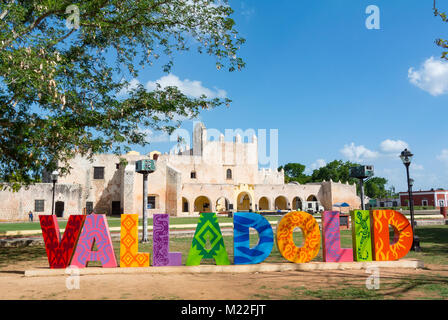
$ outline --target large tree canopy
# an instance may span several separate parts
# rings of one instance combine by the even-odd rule
[[[171,132],[180,125],[178,116],[195,117],[202,110],[229,103],[229,99],[193,98],[187,96],[174,87],[159,88],[149,92],[141,85],[135,87],[124,97],[117,94],[122,90],[128,88],[130,79],[137,77],[142,68],[151,65],[161,57],[163,71],[169,72],[174,63],[173,56],[175,52],[196,48],[199,52],[216,57],[216,67],[220,69],[225,67],[230,71],[242,69],[246,63],[236,54],[244,40],[238,36],[234,22],[230,17],[234,11],[223,0],[96,0],[84,1],[44,0],[0,0],[0,181],[14,187],[38,181],[44,170],[51,171],[58,168],[62,175],[69,170],[68,161],[77,153],[87,157],[100,152],[112,152],[120,154],[133,144],[145,144],[145,135],[142,128],[151,128]],[[77,22],[76,17],[68,21],[79,10],[79,28],[73,28]],[[78,10],[66,11],[74,6]]]

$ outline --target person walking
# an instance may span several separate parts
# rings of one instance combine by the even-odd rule
[[[29,217],[29,221],[32,222],[33,222],[33,215],[32,211],[29,211],[29,215],[28,213]]]

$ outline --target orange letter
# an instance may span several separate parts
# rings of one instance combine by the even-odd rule
[[[380,261],[397,260],[403,257],[408,253],[412,246],[413,238],[413,234],[411,225],[407,218],[402,214],[394,210],[373,210],[374,231],[374,242],[375,260]],[[389,228],[389,224],[393,227],[395,235],[392,243],[390,243]]]
[[[295,263],[305,263],[310,261],[315,258],[319,251],[320,247],[320,232],[318,222],[309,214],[302,211],[295,211],[287,214],[282,218],[278,224],[276,237],[277,239],[277,246],[279,251],[285,259]],[[304,238],[304,243],[303,247],[297,247],[293,241],[293,232],[296,227],[299,227],[302,231]]]
[[[120,257],[120,267],[149,267],[149,253],[138,253],[138,214],[122,214],[121,217]]]

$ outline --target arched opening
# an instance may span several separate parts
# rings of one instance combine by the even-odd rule
[[[287,210],[287,199],[283,196],[278,196],[275,200],[275,209],[278,210]]]
[[[295,211],[299,211],[303,210],[302,199],[301,201],[300,197],[295,197],[292,202],[292,209]]]
[[[226,174],[226,179],[231,180],[232,178],[232,171],[231,169],[227,169]]]
[[[318,207],[318,200],[316,196],[315,195],[311,195],[307,197],[307,211],[317,212],[319,208]]]
[[[263,197],[259,199],[259,210],[270,210],[269,205],[269,199],[267,197]]]
[[[224,197],[221,197],[217,199],[216,204],[216,209],[215,207],[216,212],[221,212],[230,210],[229,209],[229,203],[230,203],[228,199]]]
[[[184,197],[182,197],[182,212],[189,212],[189,205],[188,200]]]
[[[203,196],[198,196],[200,197],[197,197],[194,203],[194,211],[197,212],[209,212],[211,211],[210,204],[211,203],[209,199],[207,197]]]
[[[251,199],[249,194],[245,192],[243,192],[239,194],[237,200],[237,210],[240,211],[249,211],[251,208]]]

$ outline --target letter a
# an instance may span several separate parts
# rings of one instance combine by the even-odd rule
[[[103,267],[117,267],[117,265],[106,217],[102,214],[91,214],[86,217],[83,229],[82,229],[79,241],[72,259],[71,265],[73,265],[82,268],[86,267],[89,261],[100,261]],[[95,243],[97,244],[98,251],[92,251]]]
[[[380,10],[378,6],[374,5],[369,5],[366,9],[366,14],[370,14],[372,15],[368,16],[365,22],[366,28],[370,30],[373,29],[380,29]]]
[[[187,266],[199,265],[202,259],[215,259],[217,265],[229,265],[230,263],[225,247],[224,241],[222,235],[218,222],[218,220],[215,213],[201,213],[199,220],[186,263]],[[211,244],[211,248],[207,251],[206,246],[207,238]]]

